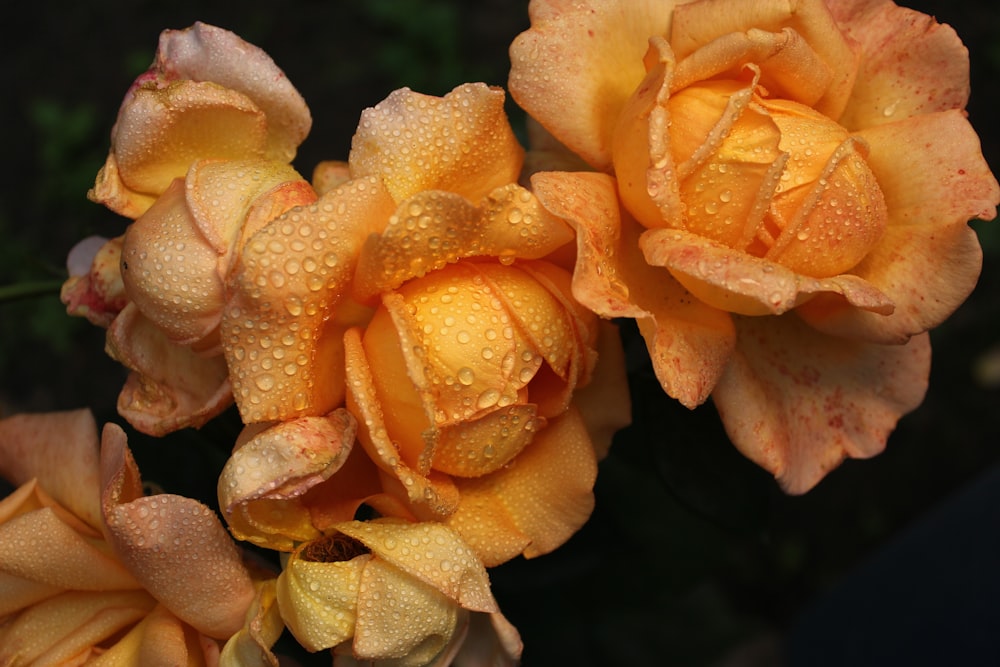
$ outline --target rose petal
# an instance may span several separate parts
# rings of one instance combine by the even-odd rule
[[[364,554],[345,561],[325,562],[306,560],[300,556],[301,549],[290,557],[276,583],[276,597],[282,619],[293,635],[306,650],[317,651],[332,647],[350,639],[354,634],[358,608],[358,596],[362,572],[372,560],[371,554]]]
[[[100,654],[101,665],[135,664],[152,667],[168,667],[185,664],[213,664],[212,657],[217,662],[218,648],[216,644],[192,631],[162,605],[158,605],[108,650]]]
[[[919,405],[926,391],[930,360],[930,349],[926,335],[914,337],[907,345],[875,345],[834,338],[815,332],[793,316],[738,319],[739,339],[737,351],[712,395],[733,444],[749,458],[774,474],[786,492],[796,494],[807,492],[846,457],[865,458],[881,453],[899,418]]]
[[[71,250],[67,262],[70,275],[61,288],[60,299],[67,306],[67,314],[86,317],[93,325],[107,328],[115,317],[127,304],[120,268],[123,237],[107,240],[90,256],[94,241],[101,238],[91,236],[81,241]],[[84,269],[82,260],[88,256],[89,262]],[[84,273],[76,273],[82,269]]]
[[[650,266],[641,254],[638,241],[642,228],[630,217],[619,211],[613,180],[603,175],[578,173],[540,173],[531,178],[534,191],[547,209],[569,222],[577,231],[577,260],[573,278],[573,293],[580,302],[603,317],[630,317],[636,319],[646,340],[657,376],[666,392],[690,408],[705,401],[724,368],[735,342],[733,326],[728,314],[707,306],[695,299],[664,269]]]
[[[220,657],[220,664],[229,667],[279,667],[279,660],[270,650],[278,640],[285,628],[276,599],[276,579],[269,579],[256,585],[257,594],[252,605],[248,610],[243,628],[226,642]]]
[[[613,323],[602,321],[597,344],[598,362],[589,383],[573,392],[573,400],[583,418],[598,459],[602,460],[606,456],[615,434],[631,423],[631,401],[625,363],[625,355],[618,327]]]
[[[950,26],[938,24],[933,17],[895,4],[887,0],[829,0],[828,4],[843,32],[860,45],[863,56],[859,64],[858,75],[847,106],[838,121],[851,131],[897,121],[914,115],[952,109],[964,109],[969,96],[969,71],[968,52]]]
[[[479,83],[459,86],[442,98],[422,95],[405,88],[395,91],[377,105],[364,111],[353,139],[349,162],[353,177],[381,176],[396,202],[401,202],[424,190],[446,190],[460,195],[471,201],[478,201],[496,188],[516,181],[522,164],[523,152],[506,118],[502,89]]]
[[[221,356],[202,357],[189,348],[170,342],[159,328],[140,314],[131,302],[114,321],[108,331],[107,348],[108,354],[132,371],[118,399],[118,411],[130,424],[143,433],[159,436],[190,426],[199,427],[226,409],[233,401],[225,362]]]
[[[327,370],[340,367],[343,351],[340,338],[346,325],[338,316],[351,309],[344,307],[344,292],[352,274],[362,240],[393,214],[395,204],[377,178],[355,179],[327,193],[316,204],[291,211],[262,228],[246,244],[231,283],[236,291],[223,313],[222,340],[237,403],[245,424],[327,413],[341,402],[344,390],[340,375]],[[309,239],[321,232],[327,236],[318,251]]]
[[[530,558],[548,553],[564,543],[589,518],[594,503],[592,490],[597,471],[596,457],[583,420],[578,411],[572,407],[562,416],[551,421],[518,456],[516,464],[483,477],[455,480],[462,496],[458,509],[446,521],[475,551],[487,567],[496,566],[521,553]]]
[[[161,33],[156,63],[167,77],[189,78],[198,81],[210,81],[245,94],[267,114],[268,156],[272,159],[289,162],[294,158],[298,147],[310,131],[312,119],[305,101],[288,80],[284,73],[262,49],[246,42],[231,32],[198,21],[186,30],[168,30]]]
[[[533,1],[528,9],[532,27],[517,37],[511,45],[510,54],[512,65],[509,82],[510,93],[517,103],[559,140],[597,169],[608,170],[611,166],[611,141],[617,118],[625,102],[644,77],[643,57],[650,36],[667,34],[676,2],[659,0],[623,3],[583,2],[564,0]]]
[[[89,410],[70,411],[14,415],[0,421],[0,475],[18,487],[34,477],[49,496],[99,532],[101,524],[100,498],[97,492],[99,479],[97,427],[93,416]]]
[[[126,445],[124,432],[114,424],[107,424],[103,432],[101,457],[102,505],[107,539],[119,559],[149,592],[186,623],[211,637],[228,638],[242,626],[244,615],[254,596],[253,585],[238,550],[217,518],[209,508],[194,500],[170,494],[141,496],[139,472]]]

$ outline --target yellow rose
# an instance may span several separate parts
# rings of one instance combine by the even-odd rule
[[[168,494],[144,496],[139,475],[120,428],[107,424],[98,444],[97,428],[89,411],[78,411],[14,416],[0,421],[0,474],[19,487],[0,502],[0,661],[4,664],[79,664],[95,657],[122,664],[217,664],[221,645],[240,631],[255,595],[255,586],[238,550],[212,511],[194,500]]]
[[[931,358],[925,332],[945,319],[967,297],[978,277],[982,254],[968,218],[993,218],[1000,193],[963,111],[968,95],[968,56],[952,29],[886,0],[773,1],[725,0],[566,3],[534,0],[531,5],[532,26],[512,44],[511,93],[536,121],[599,174],[536,173],[532,189],[547,208],[575,225],[580,243],[573,293],[601,315],[636,317],[664,390],[692,408],[711,395],[737,448],[775,474],[788,492],[806,491],[846,456],[865,457],[880,453],[898,418],[921,403]]]

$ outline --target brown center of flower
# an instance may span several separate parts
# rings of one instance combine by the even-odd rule
[[[327,536],[313,541],[301,549],[299,556],[302,561],[330,563],[348,561],[358,556],[370,553],[370,549],[358,540],[340,533],[331,536]]]
[[[686,88],[671,96],[668,105],[671,127],[669,135],[671,154],[676,165],[684,229],[757,257],[773,261],[804,275],[826,278],[850,270],[866,255],[883,232],[887,218],[886,204],[875,177],[867,163],[868,146],[829,118],[799,103],[765,98],[759,88],[736,81],[711,81]]]

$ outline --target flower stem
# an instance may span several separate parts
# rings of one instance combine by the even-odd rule
[[[18,283],[2,286],[0,286],[0,303],[49,294],[58,294],[58,293],[64,281],[50,280],[46,281],[37,281]]]

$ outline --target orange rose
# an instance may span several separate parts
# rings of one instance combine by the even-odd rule
[[[196,501],[169,494],[144,496],[139,475],[120,428],[107,424],[98,444],[97,429],[90,412],[82,411],[15,416],[0,421],[0,474],[19,487],[0,503],[0,661],[4,664],[80,664],[96,657],[122,664],[217,664],[222,645],[241,630],[255,594],[255,585],[237,549],[212,511]]]
[[[773,473],[789,492],[805,492],[846,456],[865,457],[879,453],[899,417],[920,404],[926,387],[930,353],[925,332],[945,319],[968,296],[978,277],[982,254],[968,218],[993,218],[1000,193],[963,111],[968,93],[968,56],[952,29],[886,0],[802,0],[795,2],[729,0],[648,3],[532,1],[532,27],[513,43],[510,87],[513,97],[559,141],[605,175],[538,172],[532,186],[544,205],[576,226],[580,245],[573,293],[600,315],[636,317],[664,390],[692,408],[711,394],[735,445]]]

